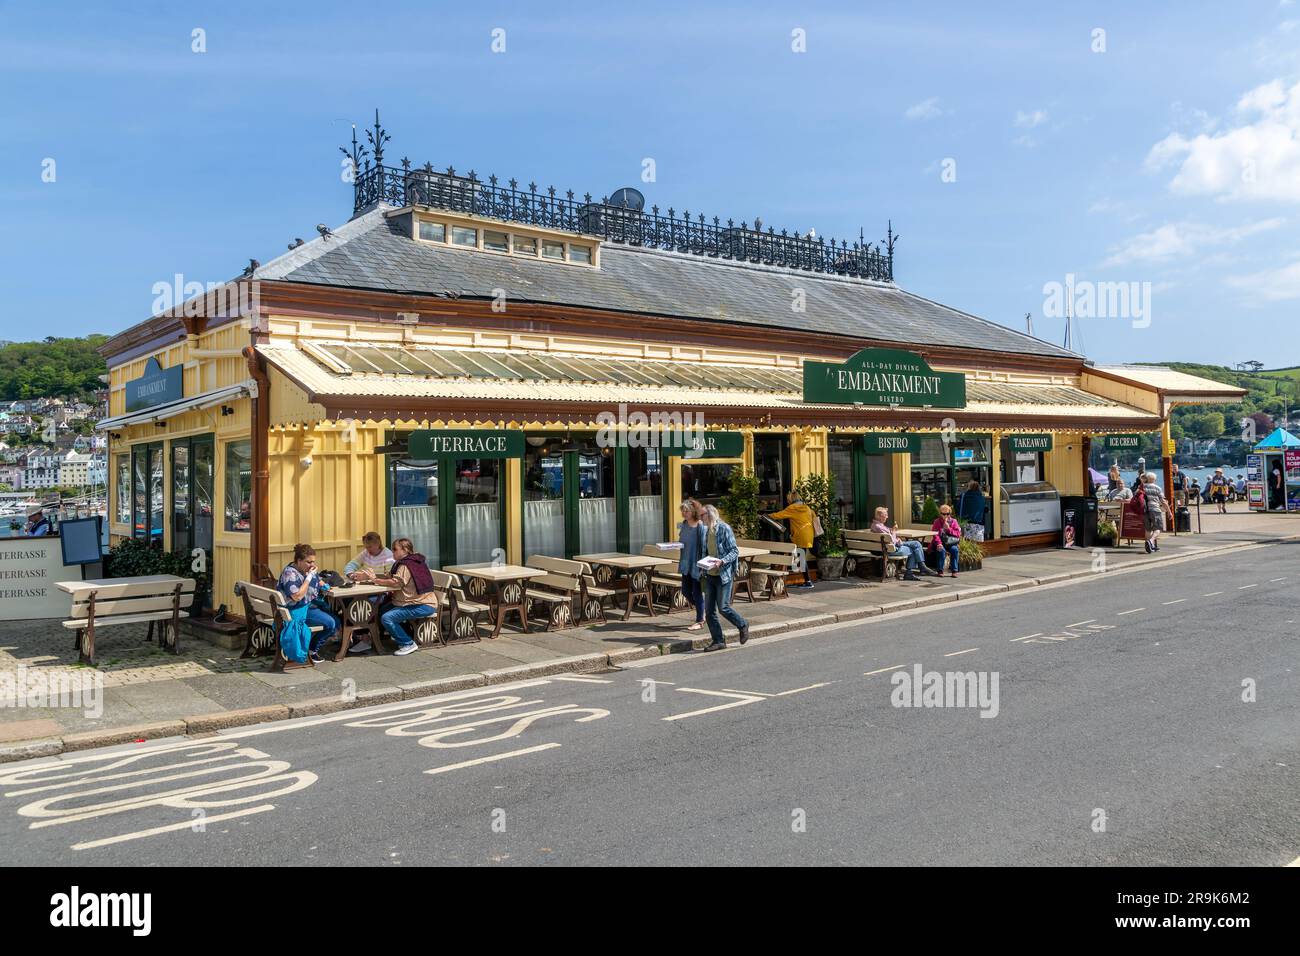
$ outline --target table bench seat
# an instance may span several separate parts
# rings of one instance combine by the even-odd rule
[[[195,579],[170,576],[156,576],[88,581],[64,582],[59,585],[72,596],[69,619],[62,622],[64,628],[75,631],[75,644],[81,662],[95,667],[96,630],[119,624],[148,624],[146,639],[151,641],[157,632],[160,646],[179,654],[179,624],[181,619],[189,617],[189,609],[193,603],[196,584]]]

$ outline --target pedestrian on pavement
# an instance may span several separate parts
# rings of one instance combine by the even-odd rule
[[[737,569],[739,554],[733,530],[721,517],[715,505],[706,505],[701,519],[705,529],[705,560],[708,566],[701,578],[706,602],[706,619],[712,640],[705,650],[710,651],[726,649],[719,614],[739,629],[739,640],[742,645],[748,641],[749,624],[731,605],[732,590]]]
[[[931,552],[938,551],[937,569],[941,577],[943,571],[944,555],[948,555],[951,578],[956,578],[958,574],[959,550],[962,532],[959,522],[953,515],[951,507],[945,504],[940,507],[939,517],[932,524],[933,537],[930,542]]]
[[[1275,459],[1272,464],[1270,473],[1268,497],[1269,501],[1268,507],[1272,510],[1285,510],[1287,506],[1286,497],[1286,485],[1282,462],[1280,459]]]
[[[917,572],[924,576],[941,576],[941,572],[937,573],[930,570],[926,564],[922,544],[918,541],[900,539],[897,533],[897,525],[891,528],[888,523],[889,517],[888,509],[884,507],[876,507],[874,514],[874,519],[870,530],[889,537],[893,546],[889,557],[906,557],[906,561],[904,577],[904,581],[918,581]]]
[[[1163,494],[1156,483],[1155,474],[1147,473],[1141,477],[1145,507],[1146,549],[1147,553],[1159,551],[1159,533],[1165,529],[1165,514],[1167,507]]]
[[[789,520],[791,539],[796,548],[792,563],[792,570],[803,575],[803,583],[795,587],[802,589],[812,589],[814,585],[809,575],[809,565],[808,558],[814,544],[816,515],[804,501],[798,491],[793,491],[788,495],[786,508],[768,515],[774,520]]]
[[[1230,484],[1221,467],[1218,467],[1208,483],[1212,501],[1217,505],[1217,513],[1223,514],[1227,513],[1226,505]]]
[[[1173,491],[1175,504],[1180,505],[1186,505],[1187,491],[1187,476],[1181,472],[1177,463],[1172,463],[1171,468],[1171,486]]]
[[[682,583],[682,593],[695,610],[695,620],[686,629],[695,631],[701,630],[704,625],[705,604],[701,581],[702,570],[697,563],[705,556],[705,530],[702,520],[703,506],[693,498],[689,498],[680,503],[679,510],[683,520],[678,524],[678,539],[682,545],[678,569]]]
[[[304,543],[294,545],[293,559],[283,570],[276,585],[286,600],[286,606],[291,615],[305,609],[304,616],[307,627],[321,627],[320,631],[312,635],[308,648],[308,658],[314,664],[324,662],[318,652],[320,647],[329,642],[339,627],[339,621],[330,611],[321,593],[330,590],[321,580],[316,565],[316,552],[311,545]]]
[[[967,488],[959,497],[957,513],[958,519],[968,522],[967,533],[971,540],[981,542],[985,539],[985,523],[988,503],[978,480],[971,480]]]
[[[398,646],[394,653],[397,656],[404,656],[418,650],[418,644],[406,631],[402,625],[407,621],[416,620],[434,615],[438,609],[439,598],[424,555],[415,552],[412,540],[403,537],[393,540],[392,549],[395,560],[391,574],[377,581],[399,587],[390,597],[392,607],[381,615],[381,624]]]

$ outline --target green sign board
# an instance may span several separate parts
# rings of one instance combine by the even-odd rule
[[[1008,447],[1011,452],[1045,452],[1053,450],[1053,436],[1049,434],[1027,434],[1023,435],[1008,435]]]
[[[132,412],[173,402],[183,398],[183,366],[177,365],[167,369],[162,369],[156,357],[151,357],[146,363],[143,375],[139,378],[128,381],[125,386],[125,412]]]
[[[962,373],[936,372],[916,353],[892,349],[863,349],[842,363],[806,361],[803,366],[803,400],[810,403],[949,408],[964,408],[966,404],[966,378]]]
[[[1104,448],[1109,451],[1136,450],[1142,447],[1143,443],[1141,434],[1109,434],[1104,437]]]
[[[744,448],[744,436],[741,432],[703,431],[690,436],[690,441],[661,445],[662,456],[675,456],[687,458],[738,458],[743,456]]]
[[[407,457],[417,461],[448,457],[494,459],[522,457],[525,445],[523,432],[518,430],[507,430],[448,429],[444,430],[417,430],[409,434]]]
[[[920,449],[920,436],[916,434],[890,433],[869,433],[862,436],[863,449],[866,454],[871,455],[900,453],[917,454]]]

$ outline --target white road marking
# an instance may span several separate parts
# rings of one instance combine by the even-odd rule
[[[552,742],[527,748],[472,759],[453,764],[441,766],[424,771],[425,774],[433,775],[450,771],[497,761],[528,754],[560,747],[560,743]]]
[[[582,683],[601,684],[608,684],[613,682],[611,680],[592,677],[569,675],[560,675],[555,678],[556,680]]]
[[[1146,610],[1146,608],[1144,607],[1121,612],[1118,612],[1116,616],[1122,616]]]
[[[750,691],[740,690],[728,688],[723,688],[723,692],[759,697],[764,698],[771,697],[776,695],[770,693]]]
[[[729,694],[724,692],[687,688],[678,688],[679,692],[704,694],[711,696],[734,698],[731,702],[685,713],[667,716],[661,719],[667,721],[674,721],[702,715],[753,703],[765,698],[748,695]]]
[[[1011,639],[1011,642],[1025,641],[1042,636],[1042,632],[1038,632],[1027,636],[1014,639]]]
[[[1067,625],[1067,629],[1077,627],[1095,622],[1096,619],[1090,619],[1083,621],[1075,623],[1076,624]]]
[[[1175,605],[1180,603],[1184,603],[1187,599],[1178,599],[1178,600],[1163,602],[1163,606]]]
[[[1253,588],[1259,586],[1256,584],[1249,584],[1251,585],[1239,586],[1238,588],[1239,590],[1244,589],[1248,589]]]
[[[945,658],[949,657],[958,656],[980,650],[977,647],[968,649],[943,655]]]
[[[1281,577],[1277,578],[1271,579],[1268,583],[1275,583],[1285,581],[1287,577]]]
[[[894,670],[907,666],[904,664],[902,665],[894,665],[869,672],[865,672],[863,676],[870,676]]]
[[[779,697],[790,695],[812,689],[816,689],[821,687],[828,686],[830,682],[823,682],[777,693],[771,696]]]
[[[194,828],[199,823],[205,826],[223,821],[269,811],[276,809],[274,804],[266,804],[238,811],[188,820],[176,823],[120,835],[71,845],[71,849],[76,850],[92,849],[154,835]]]
[[[1222,591],[1216,592],[1211,592],[1201,595],[1205,597],[1214,596],[1220,595],[1226,592]]]

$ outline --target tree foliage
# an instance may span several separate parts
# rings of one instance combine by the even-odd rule
[[[52,336],[37,342],[11,342],[0,345],[0,400],[8,401],[24,399],[60,397],[65,398],[90,396],[95,391],[104,387],[98,377],[106,373],[106,363],[95,349],[107,340],[107,336],[96,334],[81,338],[57,338]]]

